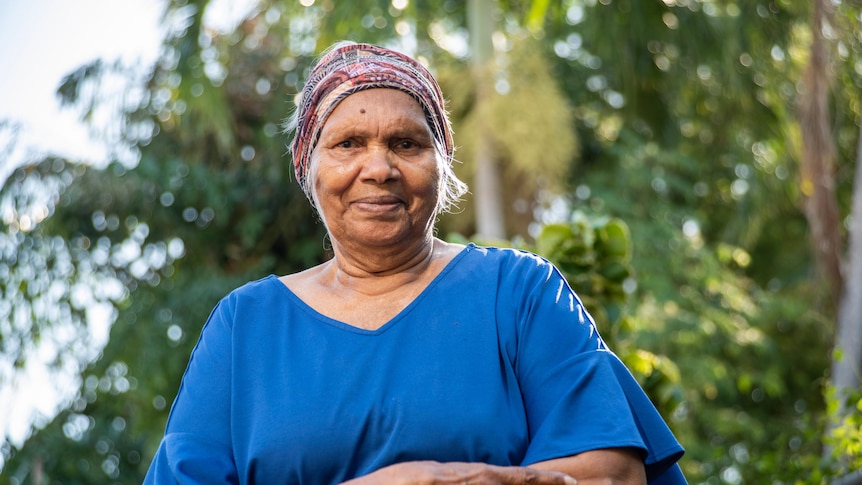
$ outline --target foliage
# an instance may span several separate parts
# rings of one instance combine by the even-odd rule
[[[513,167],[507,179],[509,212],[518,213],[517,238],[507,244],[532,249],[556,262],[594,313],[605,336],[647,389],[688,450],[682,466],[691,483],[822,483],[836,470],[819,456],[828,403],[822,398],[832,340],[832,319],[810,264],[810,250],[797,181],[799,131],[793,117],[808,38],[808,3],[785,0],[741,2],[727,0],[655,1],[629,0],[544,2],[509,0],[494,11],[503,60],[493,78],[510,89],[494,108],[500,144]],[[170,2],[164,54],[143,85],[146,95],[117,120],[123,143],[136,157],[98,169],[67,160],[41,159],[13,174],[0,191],[0,350],[4,356],[3,383],[29,362],[44,342],[58,342],[55,366],[80,375],[80,389],[73,401],[19,450],[7,443],[3,480],[69,483],[139,482],[154,451],[190,351],[208,311],[230,288],[268,273],[289,273],[326,259],[324,232],[290,175],[292,169],[278,126],[288,115],[307,68],[320,48],[344,37],[409,49],[436,69],[447,93],[464,155],[469,154],[470,85],[458,73],[466,70],[464,1],[410,2],[401,10],[387,0],[317,1],[307,8],[295,2],[264,1],[234,32],[216,33],[201,26],[206,0]],[[839,158],[835,182],[843,212],[849,205],[860,105],[858,2],[837,2],[833,39],[836,51],[835,129]],[[73,73],[59,91],[65,103],[87,116],[99,110],[99,78],[110,75],[134,76],[122,66],[96,62]],[[846,466],[857,466],[858,424],[853,415],[829,443]],[[89,308],[101,308],[113,322],[107,347],[85,342],[91,329]],[[440,220],[440,231],[470,233],[470,210]],[[458,171],[470,174],[468,157]]]
[[[857,390],[844,396],[846,408],[851,410],[832,431],[831,435],[826,438],[826,442],[832,450],[832,457],[841,472],[849,472],[862,470],[862,390]],[[839,407],[838,397],[834,387],[830,386],[827,393],[827,402],[830,409],[834,411]]]
[[[799,209],[799,195],[795,180],[797,149],[793,115],[796,93],[792,83],[799,78],[806,13],[793,4],[774,2],[767,7],[750,5],[752,15],[721,15],[722,10],[704,16],[697,12],[616,1],[590,11],[607,22],[582,22],[584,32],[612,25],[612,17],[636,10],[646,26],[651,8],[654,21],[673,27],[663,33],[641,29],[623,37],[628,44],[615,44],[616,36],[583,33],[555,47],[578,63],[595,65],[592,75],[602,99],[589,101],[590,93],[571,93],[580,111],[585,149],[570,202],[573,207],[612,213],[632,226],[639,289],[633,337],[641,346],[672,357],[681,370],[686,402],[674,416],[674,425],[689,450],[683,465],[692,482],[714,477],[732,483],[793,482],[800,476],[821,477],[830,470],[820,460],[819,432],[824,424],[823,384],[832,340],[832,315],[820,311],[823,295],[810,277],[807,227]],[[604,41],[587,47],[598,60],[571,45],[600,38]],[[652,64],[625,64],[639,53],[650,53]],[[566,77],[589,74],[572,63]],[[624,101],[611,111],[600,102]],[[843,178],[838,189],[848,191],[850,178]],[[784,367],[773,363],[792,360],[794,365]],[[637,84],[618,79],[621,72]],[[677,36],[688,29],[685,43]],[[719,7],[729,14],[732,3]]]
[[[556,223],[542,226],[534,244],[526,248],[548,258],[559,268],[572,287],[582,298],[586,307],[590,309],[601,329],[609,330],[621,321],[621,307],[626,301],[625,285],[631,281],[633,271],[630,265],[631,253],[631,238],[626,224],[619,219],[607,218],[589,218],[583,213],[575,212],[569,223]]]
[[[780,274],[761,284],[750,267],[758,257],[741,246],[725,242],[709,245],[705,227],[714,222],[705,209],[697,210],[697,196],[690,192],[701,178],[696,166],[684,154],[662,150],[656,145],[624,130],[606,157],[621,156],[619,166],[604,173],[594,171],[585,175],[571,205],[582,210],[603,210],[617,215],[630,224],[633,241],[632,265],[637,271],[637,285],[627,339],[658,355],[670,356],[681,371],[681,385],[685,390],[683,404],[674,410],[670,422],[688,450],[682,466],[691,481],[720,476],[732,483],[738,479],[750,484],[783,479],[790,484],[796,476],[819,470],[819,441],[812,439],[823,424],[822,390],[831,342],[828,319],[811,306],[818,292],[804,281],[783,284]],[[614,189],[614,182],[627,188],[625,195]],[[793,225],[785,221],[785,235],[792,234]],[[787,365],[787,355],[793,355],[793,365]],[[656,257],[669,252],[673,257]],[[683,206],[678,199],[689,199]]]

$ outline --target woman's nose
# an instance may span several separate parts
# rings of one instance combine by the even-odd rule
[[[371,145],[367,151],[365,159],[363,161],[362,174],[363,178],[378,183],[383,183],[397,177],[398,173],[394,154],[388,147]]]

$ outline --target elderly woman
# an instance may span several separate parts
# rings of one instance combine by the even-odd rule
[[[299,273],[252,282],[228,294],[213,311],[194,350],[168,422],[166,433],[149,471],[146,483],[336,484],[433,483],[510,484],[685,483],[676,463],[683,451],[658,413],[623,365],[605,345],[580,300],[554,266],[536,255],[514,250],[446,243],[434,236],[434,220],[467,190],[452,172],[454,146],[441,92],[431,73],[414,60],[398,52],[366,44],[339,44],[319,60],[302,92],[291,149],[298,181],[326,225],[334,254],[331,260]]]

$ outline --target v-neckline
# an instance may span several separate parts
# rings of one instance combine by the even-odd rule
[[[377,328],[366,329],[326,315],[305,301],[276,276],[271,274],[271,279],[279,286],[305,311],[310,314],[317,320],[334,327],[350,332],[369,335],[378,335],[383,333],[400,321],[416,307],[434,287],[438,286],[440,282],[455,266],[457,262],[476,247],[474,243],[467,243],[444,267],[415,297],[393,316]]]

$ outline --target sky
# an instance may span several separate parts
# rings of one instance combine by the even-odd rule
[[[78,114],[69,108],[61,110],[55,93],[63,77],[83,65],[99,58],[110,63],[119,59],[133,65],[150,66],[157,60],[163,36],[162,15],[166,0],[0,0],[0,123],[10,121],[20,126],[13,156],[7,156],[8,136],[0,135],[0,180],[4,180],[16,164],[42,154],[53,154],[81,160],[100,161],[106,157],[105,148],[91,138],[87,129],[78,119]],[[254,0],[212,0],[204,20],[211,26],[222,31],[232,28],[238,18],[247,13]]]
[[[83,65],[100,58],[110,63],[117,60],[144,67],[153,65],[159,54],[163,37],[162,16],[166,0],[0,0],[0,185],[16,166],[48,154],[98,164],[105,161],[107,149],[92,137],[73,110],[61,109],[55,93],[63,77]],[[77,390],[77,383],[68,379],[64,382],[49,375],[45,368],[34,365],[12,385],[0,379],[0,441],[7,436],[16,445],[22,444],[34,419],[38,422],[53,417],[61,403]],[[222,31],[230,29],[249,9],[254,0],[213,0],[204,18],[210,26]],[[90,338],[104,343],[108,333],[104,328]],[[3,122],[18,126],[17,136],[12,137],[9,130],[2,127]]]
[[[8,135],[0,138],[0,179],[4,179],[15,165],[41,154],[56,154],[76,159],[99,160],[105,158],[105,149],[91,139],[86,128],[78,121],[78,114],[69,109],[61,110],[55,92],[64,76],[84,64],[101,57],[109,62],[118,59],[150,66],[158,56],[161,40],[160,23],[164,0],[0,0],[0,87],[0,121],[12,122],[19,126],[14,152],[9,156],[5,149],[10,141]]]

